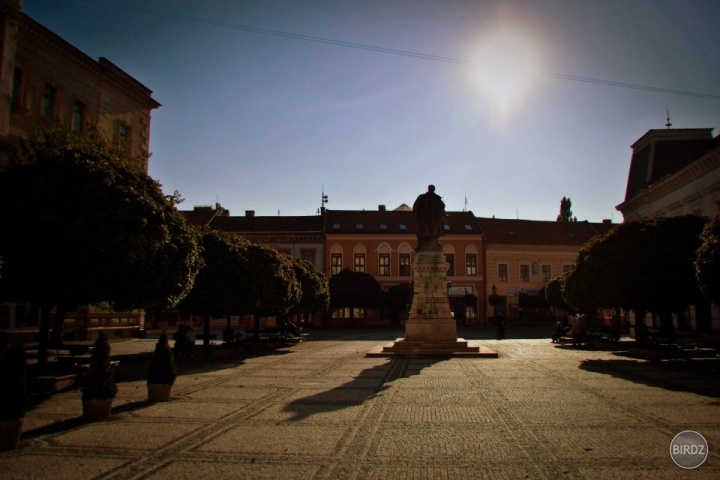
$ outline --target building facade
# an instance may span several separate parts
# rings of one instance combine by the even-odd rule
[[[688,214],[714,216],[720,213],[720,135],[713,138],[711,127],[690,129],[651,129],[632,145],[632,153],[624,201],[615,208],[623,214],[625,221],[644,217],[667,217]],[[720,306],[706,305],[689,305],[682,321],[674,315],[673,322],[676,329],[680,326],[705,333],[720,332]],[[641,322],[651,332],[659,329],[660,321],[658,315],[649,312],[643,320],[635,319],[634,312],[629,312],[629,319],[633,336],[636,323]]]
[[[45,122],[60,122],[70,130],[81,132],[90,125],[98,127],[112,144],[126,148],[138,162],[137,167],[147,174],[148,168],[151,112],[161,105],[152,98],[152,91],[105,58],[95,60],[21,12],[21,0],[0,0],[0,133],[0,166],[5,162],[14,141],[27,135]]]
[[[349,211],[329,210],[325,212],[325,256],[324,273],[329,278],[345,269],[368,273],[377,279],[384,290],[396,285],[405,284],[412,282],[412,269],[417,243],[415,218],[412,212],[405,208],[390,211],[381,206],[375,211]],[[485,319],[479,317],[480,310],[478,297],[484,292],[483,239],[482,234],[472,212],[448,212],[444,228],[445,233],[440,240],[448,265],[448,295],[454,317],[460,325],[475,325]],[[365,312],[367,324],[376,321],[377,312]]]
[[[498,296],[499,303],[492,305],[487,301],[485,314],[488,318],[498,314],[514,318],[542,317],[549,314],[540,307],[544,302],[539,298],[548,282],[569,270],[575,260],[580,249],[594,236],[605,232],[613,226],[608,222],[599,224],[585,221],[577,222],[539,221],[489,218],[477,218],[478,223],[484,233],[484,263],[486,267],[484,296],[487,300],[493,293]]]
[[[625,197],[624,201],[616,207],[626,220],[644,217],[673,216],[685,214],[698,214],[712,217],[720,212],[720,136],[712,137],[712,128],[698,128],[696,129],[660,129],[650,130],[632,145],[632,153]]]
[[[96,61],[23,13],[20,0],[0,0],[0,168],[5,166],[16,142],[47,122],[56,122],[73,131],[82,132],[90,126],[97,127],[109,143],[126,149],[137,161],[137,168],[147,174],[148,168],[151,112],[160,106],[149,89],[105,58]],[[79,338],[86,338],[101,329],[112,331],[117,335],[126,335],[141,328],[144,314],[140,312],[111,313],[104,309],[92,307],[81,311],[68,313],[65,330]],[[30,337],[37,331],[38,313],[36,304],[0,304],[0,329],[8,329],[19,335],[26,329]]]

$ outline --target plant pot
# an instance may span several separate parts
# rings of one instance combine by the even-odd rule
[[[91,399],[83,400],[83,417],[89,421],[101,421],[106,420],[109,418],[112,406],[112,399]]]
[[[148,395],[148,400],[151,402],[164,402],[168,401],[171,393],[172,384],[157,384],[147,383]]]
[[[18,419],[16,420],[12,420],[0,421],[0,451],[14,450],[18,446],[22,431],[23,423],[23,419]]]

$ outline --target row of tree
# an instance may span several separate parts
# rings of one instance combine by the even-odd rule
[[[178,308],[199,315],[281,315],[324,310],[329,300],[327,282],[312,264],[282,255],[270,249],[219,232],[197,231],[188,226],[176,208],[180,195],[165,196],[158,182],[132,166],[146,162],[131,158],[126,149],[113,147],[104,140],[101,133],[93,129],[82,135],[69,132],[61,125],[51,124],[34,133],[17,147],[8,167],[0,170],[0,223],[5,229],[0,238],[0,301],[27,302],[40,304],[39,337],[40,362],[46,362],[49,342],[61,343],[65,314],[83,305],[110,302],[116,310],[139,308],[155,310]],[[50,339],[50,313],[55,313]]]
[[[566,274],[551,281],[546,288],[545,297],[552,306],[592,314],[599,309],[620,308],[633,311],[640,316],[652,311],[660,315],[660,329],[666,333],[672,331],[672,314],[682,314],[689,305],[699,305],[710,301],[720,306],[720,214],[711,220],[696,214],[665,218],[647,218],[628,221],[593,239],[581,249],[573,266]]]

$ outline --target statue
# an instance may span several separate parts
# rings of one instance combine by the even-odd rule
[[[435,194],[435,187],[429,184],[427,193],[419,195],[413,205],[413,212],[416,217],[418,246],[416,251],[422,252],[443,251],[438,240],[444,233],[445,206],[439,195]]]

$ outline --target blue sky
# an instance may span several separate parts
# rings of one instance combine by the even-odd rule
[[[717,0],[659,1],[602,1],[556,0],[531,1],[397,0],[238,1],[222,0],[23,0],[24,12],[92,57],[104,56],[147,86],[163,106],[152,114],[150,173],[168,193],[178,189],[186,200],[180,208],[219,202],[237,216],[254,209],[258,215],[312,215],[319,209],[323,187],[331,209],[371,209],[409,204],[432,182],[450,210],[467,208],[478,215],[554,221],[563,195],[572,198],[574,214],[581,220],[623,219],[614,207],[623,201],[632,143],[651,128],[664,128],[668,109],[674,128],[720,127],[720,4]],[[594,80],[657,88],[663,91],[605,85]],[[707,94],[716,98],[671,94],[668,90]]]

